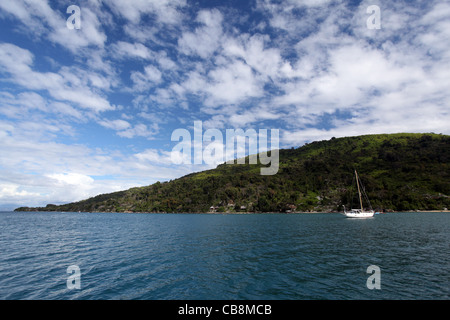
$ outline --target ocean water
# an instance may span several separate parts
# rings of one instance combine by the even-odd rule
[[[353,299],[450,299],[450,215],[446,213],[394,213],[378,215],[371,219],[349,219],[337,214],[249,214],[245,215],[177,214],[60,213],[20,213],[6,212],[0,214],[0,299],[97,299],[203,300],[218,299],[266,300]],[[380,289],[368,289],[367,282],[371,276],[380,276],[375,281],[380,284]],[[80,273],[76,283],[67,269],[74,265],[79,267]],[[378,274],[367,273],[367,268],[374,265],[380,268]],[[79,288],[68,288],[68,279],[71,284],[79,283]]]

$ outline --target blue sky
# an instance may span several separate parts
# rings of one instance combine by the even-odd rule
[[[256,0],[252,1],[120,0],[49,1],[43,0],[1,0],[0,9],[0,209],[10,209],[20,205],[34,206],[75,201],[100,194],[177,178],[188,173],[208,169],[209,165],[173,164],[170,157],[174,143],[170,136],[177,127],[192,130],[195,121],[202,121],[204,129],[280,129],[280,147],[300,146],[309,141],[375,133],[420,132],[450,133],[450,1],[408,1]],[[81,10],[81,30],[67,28],[67,7],[77,5]],[[367,7],[377,5],[381,14],[381,29],[369,29]]]

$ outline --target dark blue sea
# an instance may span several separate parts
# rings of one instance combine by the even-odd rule
[[[370,219],[350,219],[338,214],[254,214],[232,215],[210,214],[143,214],[109,213],[21,213],[5,212],[0,214],[0,299],[85,299],[220,300],[237,299],[241,300],[378,299],[450,299],[450,213],[398,213],[380,214]],[[368,278],[377,275],[376,281],[381,287],[369,289]],[[377,274],[367,271],[368,266],[375,266],[380,269]],[[79,274],[68,272],[69,266],[78,266]],[[78,283],[79,288],[69,288],[68,283]]]

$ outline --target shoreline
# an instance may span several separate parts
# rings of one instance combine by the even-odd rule
[[[244,212],[135,212],[127,211],[119,212],[97,211],[35,211],[31,210],[27,211],[17,211],[13,210],[11,211],[0,211],[6,213],[6,212],[25,213],[116,213],[139,214],[198,214],[221,215],[237,215],[260,214],[278,214],[282,215],[303,214],[344,214],[341,212],[319,211],[309,212]],[[396,213],[450,213],[450,210],[409,210],[407,211],[399,211],[379,212],[375,211],[375,214],[378,215]]]

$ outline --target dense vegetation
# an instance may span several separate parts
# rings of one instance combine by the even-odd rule
[[[100,195],[83,201],[62,205],[49,205],[43,208],[19,208],[15,211],[64,211],[137,212],[210,212],[212,206],[214,212],[235,212],[338,211],[342,210],[342,205],[357,207],[356,191],[353,186],[354,168],[358,171],[373,208],[377,210],[439,210],[450,207],[450,137],[445,135],[429,134],[386,134],[332,139],[328,141],[314,142],[296,149],[280,150],[280,168],[277,175],[269,176],[260,175],[260,165],[220,165],[215,169],[193,174],[171,181],[109,194]]]

